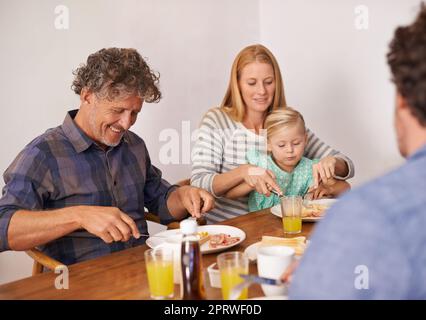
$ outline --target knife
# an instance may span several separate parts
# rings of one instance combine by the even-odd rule
[[[249,281],[253,283],[256,283],[270,285],[275,285],[279,286],[285,284],[285,282],[284,282],[279,279],[274,279],[258,276],[254,275],[250,275],[240,274],[238,275],[246,281]]]

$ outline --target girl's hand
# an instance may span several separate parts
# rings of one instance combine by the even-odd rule
[[[331,156],[324,157],[326,158],[321,159],[319,163],[313,165],[312,167],[313,171],[314,185],[314,189],[318,188],[321,181],[325,184],[327,184],[329,179],[331,179],[334,177],[337,160],[335,157]]]

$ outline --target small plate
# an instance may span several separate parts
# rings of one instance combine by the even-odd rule
[[[227,249],[235,246],[239,244],[245,240],[246,236],[245,232],[238,228],[232,226],[222,225],[207,225],[203,226],[199,226],[197,230],[199,232],[207,232],[211,235],[222,233],[227,234],[233,237],[240,237],[239,241],[236,242],[227,246],[221,246],[214,248],[209,248],[209,241],[201,245],[200,249],[202,254],[206,254],[218,252],[223,251]],[[146,240],[146,244],[151,248],[153,248],[161,244],[168,238],[177,238],[182,236],[180,229],[175,229],[171,230],[168,230],[155,234],[155,236],[150,237]]]
[[[254,243],[247,247],[244,251],[244,252],[247,256],[250,262],[256,262],[257,260],[257,251],[261,243],[260,241],[255,243]]]
[[[326,206],[326,210],[338,200],[336,199],[319,199],[317,200],[304,200],[306,201],[306,205],[316,205],[314,204]],[[271,213],[276,216],[281,218],[282,216],[281,208],[280,204],[277,205],[271,208]],[[308,222],[313,222],[321,220],[324,217],[322,216],[318,217],[302,217],[302,220]]]
[[[249,260],[249,262],[253,262],[253,263],[257,262],[257,253],[258,249],[261,244],[261,241],[254,243],[247,247],[244,251],[244,252],[247,256]],[[308,246],[310,241],[308,240],[306,240],[306,247]],[[296,259],[300,259],[300,257],[296,255],[295,258]]]

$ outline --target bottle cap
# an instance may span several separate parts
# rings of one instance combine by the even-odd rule
[[[183,234],[193,234],[197,233],[197,227],[198,227],[197,223],[195,219],[186,219],[180,222],[180,229]]]

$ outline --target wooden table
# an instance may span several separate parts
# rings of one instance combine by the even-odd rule
[[[55,280],[59,275],[52,272],[41,274],[6,284],[0,286],[0,299],[150,299],[143,253],[149,247],[144,245],[69,266],[69,289],[63,289],[59,290],[55,288]],[[242,251],[250,245],[261,240],[262,235],[283,236],[283,232],[281,219],[271,214],[269,209],[251,213],[227,221],[221,224],[234,226],[244,230],[246,234],[246,239],[236,247],[232,247],[227,251]],[[221,290],[210,286],[207,272],[205,272],[205,283],[207,299],[221,299]],[[249,297],[264,296],[259,285],[252,285],[249,289]],[[217,254],[208,254],[203,256],[204,269],[211,264],[216,261]],[[304,223],[301,235],[309,236],[315,223]],[[178,300],[180,296],[179,286],[175,285],[175,296]],[[250,264],[250,273],[257,273],[256,265]]]

